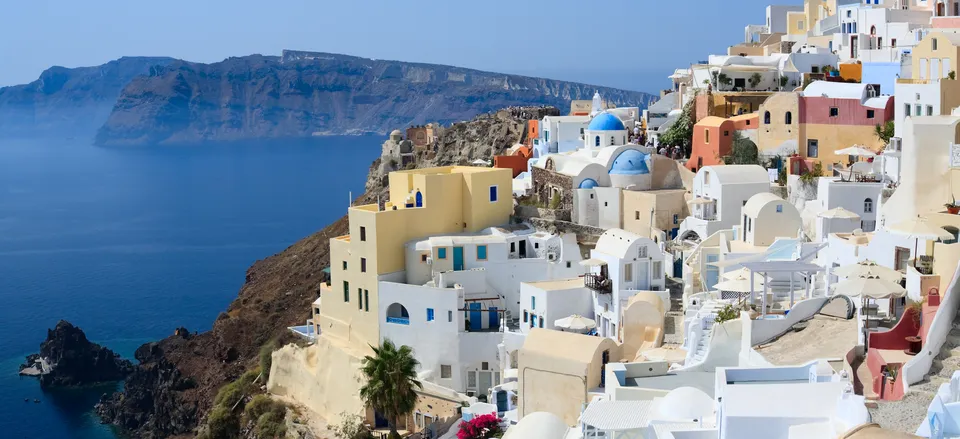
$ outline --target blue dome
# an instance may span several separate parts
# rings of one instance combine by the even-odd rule
[[[648,155],[634,149],[627,149],[620,153],[614,161],[608,174],[634,175],[645,174],[649,174],[649,169],[646,162]]]
[[[599,114],[593,118],[588,127],[587,130],[594,131],[617,131],[626,129],[619,118],[612,114],[604,112]]]
[[[590,189],[594,188],[598,186],[598,184],[594,179],[588,178],[587,178],[580,183],[579,188],[582,189]]]

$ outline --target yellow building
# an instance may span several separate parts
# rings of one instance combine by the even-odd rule
[[[760,106],[757,139],[758,152],[762,155],[774,156],[778,155],[785,157],[798,152],[800,143],[802,137],[800,119],[800,95],[793,91],[776,93],[771,96]]]
[[[960,34],[935,32],[931,32],[913,48],[912,78],[922,80],[943,78],[948,77],[951,71],[956,72],[960,55]]]
[[[686,189],[667,189],[665,190],[637,191],[622,191],[623,229],[641,236],[653,238],[657,235],[656,230],[663,231],[673,238],[681,221],[690,215],[685,196]],[[651,231],[651,212],[654,220],[653,229]]]
[[[808,30],[807,21],[807,15],[803,12],[795,11],[787,12],[787,21],[788,25],[787,30],[787,35],[806,35]]]
[[[403,281],[405,267],[404,244],[412,240],[433,235],[473,232],[508,223],[513,207],[511,169],[471,167],[444,167],[393,172],[389,175],[391,200],[381,210],[378,205],[350,206],[348,213],[350,235],[330,239],[331,283],[321,288],[319,329],[323,335],[348,342],[375,345],[379,343],[378,299],[378,282],[382,280]],[[437,247],[431,257],[436,261],[451,260],[453,265],[463,261],[463,247]]]

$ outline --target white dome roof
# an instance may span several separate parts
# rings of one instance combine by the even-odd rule
[[[700,420],[713,417],[715,410],[715,404],[713,398],[704,392],[696,388],[690,387],[680,387],[670,392],[659,401],[658,413],[662,418],[667,420],[684,421]]]
[[[563,439],[569,429],[562,419],[551,413],[545,412],[536,412],[525,416],[515,425],[509,428],[503,439]]]

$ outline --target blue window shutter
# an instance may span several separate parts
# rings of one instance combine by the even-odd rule
[[[489,189],[489,194],[490,202],[494,202],[498,201],[498,190],[497,186],[491,186]]]
[[[536,309],[536,304],[535,297],[531,297],[531,309],[534,310]]]
[[[434,309],[432,308],[427,308],[427,321],[433,321],[434,319]]]
[[[485,245],[478,245],[477,248],[477,259],[482,260],[488,259],[487,258],[487,246]]]
[[[438,258],[441,259],[446,259],[446,248],[439,248],[438,251]]]

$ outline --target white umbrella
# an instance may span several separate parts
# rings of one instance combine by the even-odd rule
[[[748,277],[742,276],[736,276],[736,278],[717,283],[714,287],[714,289],[722,291],[729,291],[745,293],[751,292],[753,290],[762,289],[764,284],[763,280],[755,277],[753,281],[753,287],[751,290],[751,283]]]
[[[905,289],[897,283],[886,280],[876,276],[870,277],[856,277],[839,282],[832,286],[835,293],[851,296],[861,296],[865,298],[876,299],[884,299],[904,297],[907,293]]]
[[[851,211],[847,210],[842,207],[838,207],[818,214],[818,217],[822,218],[831,219],[858,219],[861,217],[859,215]]]
[[[842,155],[864,157],[872,157],[877,156],[875,152],[861,145],[853,145],[853,146],[835,151],[835,155]]]
[[[918,243],[920,239],[929,240],[946,240],[954,238],[953,234],[936,225],[929,223],[925,218],[918,217],[895,224],[886,228],[888,231],[915,239],[915,250],[913,254],[915,259],[918,257]]]
[[[722,279],[733,280],[739,278],[737,277],[749,278],[751,273],[746,268],[742,268],[726,272],[721,275]]]
[[[596,327],[596,323],[594,320],[578,315],[572,315],[565,318],[559,319],[554,322],[554,325],[563,329],[578,331],[584,331],[592,329]]]
[[[879,265],[875,262],[870,260],[864,260],[854,264],[847,265],[833,269],[833,274],[843,277],[850,278],[868,278],[875,277],[892,282],[898,282],[902,279],[903,274],[896,270],[883,266]]]
[[[582,266],[591,266],[589,267],[606,265],[608,264],[604,261],[600,259],[595,258],[592,258],[578,262]]]
[[[701,205],[710,204],[714,202],[715,201],[710,199],[699,197],[698,197],[688,201],[687,203],[691,205]]]

